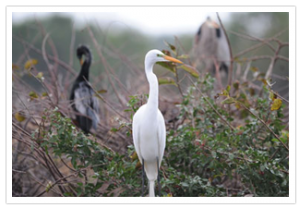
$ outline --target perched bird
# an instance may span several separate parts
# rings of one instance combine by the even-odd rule
[[[71,91],[70,99],[71,105],[73,109],[76,113],[76,120],[79,126],[85,134],[89,134],[92,126],[95,130],[97,127],[98,122],[99,124],[99,119],[98,115],[99,111],[99,106],[98,99],[94,95],[94,93],[88,81],[89,79],[89,69],[91,64],[92,58],[90,50],[86,46],[82,45],[77,48],[77,57],[79,58],[81,66],[81,70],[76,80],[75,81]]]
[[[149,197],[155,197],[154,188],[156,177],[158,181],[159,193],[160,196],[159,171],[158,173],[163,156],[166,142],[166,130],[164,118],[162,114],[158,108],[158,95],[159,97],[158,81],[156,76],[153,72],[153,67],[156,62],[164,62],[169,61],[178,63],[182,63],[182,62],[174,58],[167,56],[158,50],[151,50],[146,54],[145,61],[145,71],[148,82],[150,86],[149,91],[149,98],[146,104],[145,104],[138,109],[133,118],[132,128],[134,145],[139,159],[142,165],[142,197],[144,193],[144,172],[145,170],[149,183]]]
[[[194,53],[198,62],[199,61],[205,65],[205,69],[213,74],[215,74],[216,69],[214,59],[216,60],[219,66],[219,71],[224,70],[228,75],[228,70],[230,63],[230,52],[228,44],[224,33],[222,29],[219,25],[208,17],[206,21],[201,25],[195,37],[194,46]]]

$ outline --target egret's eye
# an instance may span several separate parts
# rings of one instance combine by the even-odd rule
[[[163,57],[163,54],[157,54],[157,57]]]

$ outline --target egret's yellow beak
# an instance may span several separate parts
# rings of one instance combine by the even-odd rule
[[[177,63],[183,63],[181,61],[169,56],[165,55],[164,57],[163,55],[163,58],[169,61]]]
[[[84,59],[82,57],[80,60],[80,65],[82,66],[84,62]]]

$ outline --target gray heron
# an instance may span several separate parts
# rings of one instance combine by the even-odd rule
[[[208,71],[214,75],[216,71],[216,63],[219,67],[219,71],[225,71],[227,76],[230,63],[230,52],[229,48],[224,32],[220,26],[214,21],[209,17],[208,17],[206,21],[201,25],[197,32],[194,42],[194,53],[197,63],[203,63],[206,71]]]

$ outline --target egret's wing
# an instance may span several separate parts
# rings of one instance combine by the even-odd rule
[[[142,159],[140,143],[141,139],[140,134],[140,123],[142,122],[143,116],[144,111],[146,106],[144,105],[140,107],[133,117],[132,130],[133,140],[134,146],[140,161],[142,164]]]
[[[92,119],[93,123],[93,127],[96,128],[97,124],[99,121],[98,112],[99,114],[99,104],[97,99],[94,95],[93,91],[92,90],[88,85],[88,84],[84,82],[80,82],[82,83],[79,83],[79,87],[74,91],[74,103],[76,108],[78,112]]]
[[[166,130],[164,118],[161,112],[160,111],[159,109],[158,112],[158,133],[159,149],[159,166],[161,162],[164,154],[164,151],[166,143]]]

